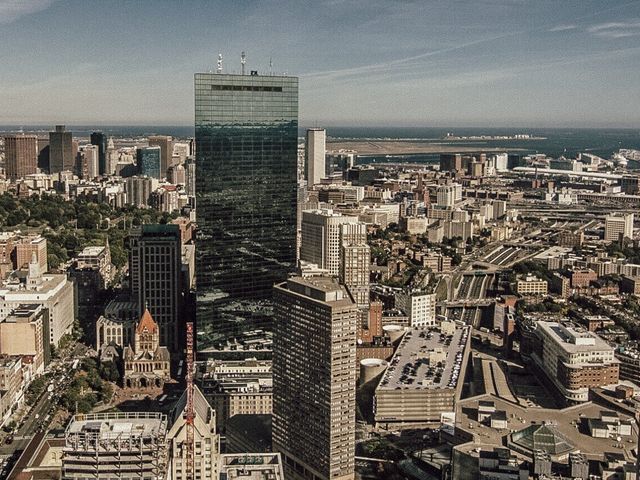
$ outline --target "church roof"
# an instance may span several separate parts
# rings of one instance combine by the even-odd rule
[[[125,347],[123,351],[123,359],[126,360],[133,360],[135,357],[133,350],[130,345],[129,345]]]
[[[154,358],[158,360],[169,361],[170,361],[170,354],[167,348],[168,347],[161,346],[159,347],[158,347],[154,353]]]
[[[145,310],[140,320],[136,329],[136,333],[140,334],[146,331],[149,333],[156,333],[158,330],[158,325],[153,319],[148,309]]]

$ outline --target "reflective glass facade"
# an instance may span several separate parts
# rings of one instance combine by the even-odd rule
[[[163,178],[161,175],[161,148],[157,146],[152,147],[142,147],[137,150],[137,157],[138,171],[141,176],[146,176],[159,179]]]
[[[101,132],[92,132],[90,137],[92,145],[98,146],[98,170],[100,175],[105,174],[106,170],[106,162],[107,136]]]
[[[197,235],[197,303],[196,310],[198,349],[202,352],[217,341],[256,327],[269,329],[271,316],[270,300],[273,285],[285,279],[295,264],[296,221],[298,98],[298,79],[294,77],[214,74],[195,74],[196,181]]]

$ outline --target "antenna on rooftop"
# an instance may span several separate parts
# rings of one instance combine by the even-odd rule
[[[269,62],[269,74],[271,77],[272,73],[272,68],[273,66],[272,57],[270,57]]]
[[[245,68],[246,60],[246,56],[244,51],[242,51],[241,54],[241,73],[244,77],[245,73]]]
[[[218,56],[217,62],[217,66],[216,73],[220,74],[221,72],[222,74],[223,64],[223,57],[221,53],[219,53]]]

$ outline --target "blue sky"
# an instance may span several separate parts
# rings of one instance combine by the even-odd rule
[[[138,124],[179,125],[193,123],[193,72],[214,70],[217,54],[223,53],[225,72],[239,71],[241,50],[247,51],[247,68],[266,72],[272,57],[274,71],[300,76],[300,120],[302,125],[517,126],[558,126],[637,127],[640,123],[640,1],[597,0],[291,0],[181,0],[0,0],[0,124]]]

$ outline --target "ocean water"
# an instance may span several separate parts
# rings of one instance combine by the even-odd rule
[[[332,137],[349,138],[384,138],[413,139],[432,144],[455,145],[477,148],[480,152],[483,148],[509,148],[522,149],[524,153],[544,153],[553,157],[562,156],[573,157],[578,153],[589,153],[608,158],[621,148],[640,149],[640,129],[560,129],[520,128],[514,129],[498,128],[367,128],[344,127],[340,128],[327,128],[327,134]],[[475,141],[447,141],[442,138],[448,133],[458,136],[498,135],[511,136],[518,134],[527,134],[537,137],[543,137],[545,140],[497,140]],[[428,162],[438,158],[438,155],[404,155],[405,161]],[[378,156],[375,161],[385,161],[385,156]]]
[[[411,139],[432,144],[457,145],[476,148],[480,151],[484,148],[511,148],[522,149],[524,153],[543,153],[555,157],[562,155],[572,157],[581,152],[590,153],[607,158],[614,152],[621,148],[640,149],[640,129],[570,129],[526,128],[459,128],[455,127],[437,128],[405,127],[327,127],[327,136],[344,139],[368,138],[375,139]],[[170,135],[182,139],[194,136],[194,126],[122,126],[68,125],[67,129],[73,132],[75,136],[88,137],[92,131],[100,130],[110,135],[121,137],[136,137],[154,135]],[[449,132],[458,136],[503,135],[529,134],[538,137],[544,137],[544,140],[498,140],[476,141],[447,141],[442,138]],[[53,129],[53,125],[0,125],[0,133],[23,130],[43,134]],[[438,154],[400,156],[394,159],[416,162],[430,162],[438,159]],[[368,161],[386,161],[385,156],[368,158]],[[304,136],[304,128],[300,128],[299,135]]]

